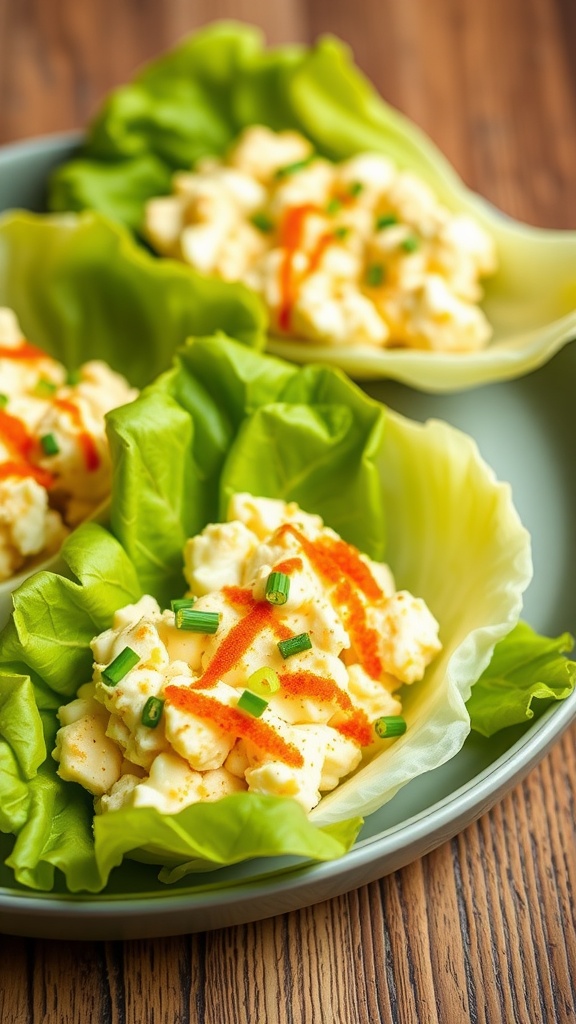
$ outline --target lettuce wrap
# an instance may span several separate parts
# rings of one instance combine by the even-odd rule
[[[172,172],[191,167],[201,156],[223,154],[242,128],[258,122],[275,130],[294,128],[310,139],[319,154],[339,161],[363,150],[387,154],[401,169],[410,169],[427,182],[448,209],[470,213],[492,234],[498,250],[499,270],[487,283],[483,308],[495,331],[490,347],[477,353],[435,353],[352,345],[330,347],[269,338],[270,350],[299,362],[328,362],[363,380],[389,376],[426,391],[446,391],[519,376],[540,366],[576,334],[576,233],[531,228],[505,217],[466,187],[446,159],[414,124],[386,104],[354,65],[347,47],[332,37],[321,38],[312,48],[294,45],[265,50],[259,30],[246,25],[224,22],[208,26],[141,70],[132,82],[110,94],[90,126],[78,157],[59,168],[52,179],[50,201],[52,210],[97,209],[140,233],[146,200],[169,192]]]
[[[132,403],[108,415],[108,429],[115,471],[109,528],[93,523],[81,526],[64,545],[62,573],[39,572],[14,592],[14,615],[0,638],[0,828],[17,837],[7,861],[19,883],[49,890],[59,868],[70,890],[100,891],[123,856],[160,864],[163,881],[257,856],[294,855],[319,860],[341,856],[353,842],[364,816],[383,804],[410,779],[445,762],[461,748],[471,724],[466,702],[478,677],[484,711],[494,685],[489,666],[496,645],[500,653],[498,704],[504,691],[518,721],[526,718],[528,685],[535,685],[541,705],[545,696],[538,680],[545,678],[548,701],[565,696],[573,686],[575,666],[559,656],[560,647],[516,626],[532,570],[529,538],[513,506],[509,485],[497,482],[470,438],[440,421],[417,425],[369,398],[337,371],[315,365],[301,369],[220,336],[191,340],[179,353],[174,365]],[[440,623],[443,650],[422,681],[402,696],[408,731],[322,800],[309,819],[292,799],[241,793],[212,804],[195,804],[170,818],[151,808],[129,808],[94,818],[91,797],[77,785],[60,780],[52,756],[58,706],[69,701],[92,673],[91,638],[109,625],[114,610],[148,592],[163,605],[185,590],[182,549],[185,538],[222,517],[230,494],[239,490],[297,501],[373,558],[389,562],[398,584],[423,597]],[[530,684],[519,689],[509,670],[533,664]]]

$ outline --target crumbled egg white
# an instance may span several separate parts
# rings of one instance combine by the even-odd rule
[[[400,715],[399,687],[423,678],[426,667],[441,649],[437,622],[422,600],[397,589],[388,566],[374,562],[340,539],[318,516],[304,512],[294,503],[237,493],[231,498],[227,522],[209,525],[185,545],[184,558],[191,612],[216,615],[215,632],[193,631],[181,627],[173,610],[162,610],[150,594],[116,611],[111,627],[92,640],[93,678],[81,687],[75,700],[59,709],[60,724],[53,753],[61,777],[78,782],[94,796],[97,814],[124,808],[150,806],[171,815],[194,802],[215,800],[240,791],[287,796],[297,800],[307,812],[387,740],[378,738],[373,725],[380,717]],[[265,667],[280,685],[266,696],[259,716],[244,706],[245,694],[259,695],[252,675]],[[284,604],[269,603],[265,589],[271,573],[280,573],[288,588]],[[309,645],[285,658],[278,641],[307,633]],[[131,651],[133,660],[111,681],[110,666]],[[146,709],[151,701],[157,712],[151,721]]]
[[[75,383],[68,383],[65,366],[27,343],[12,309],[0,308],[0,581],[9,579],[30,560],[40,555],[48,556],[57,550],[70,529],[90,514],[109,492],[111,468],[103,416],[110,410],[135,398],[136,393],[121,376],[99,361],[88,362],[79,369]],[[51,443],[45,450],[42,439],[50,439]]]
[[[273,331],[282,336],[329,345],[399,346],[434,351],[475,351],[488,344],[492,329],[478,303],[482,298],[480,279],[495,272],[497,264],[494,242],[477,221],[465,214],[455,214],[439,203],[429,186],[412,173],[399,170],[386,156],[365,152],[337,164],[315,155],[311,144],[296,131],[274,131],[258,125],[245,129],[224,159],[202,159],[192,171],[175,174],[172,194],[150,200],[146,207],[144,229],[148,239],[160,254],[184,260],[201,273],[244,282],[261,296],[269,310]]]

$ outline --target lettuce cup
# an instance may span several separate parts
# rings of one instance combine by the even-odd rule
[[[190,333],[225,326],[248,344],[259,344],[264,320],[257,302],[244,288],[214,282],[198,283],[183,266],[160,264],[133,242],[129,235],[97,214],[54,216],[14,213],[0,219],[0,625],[8,618],[13,590],[38,564],[54,564],[64,536],[84,520],[101,514],[109,496],[111,477],[104,416],[111,408],[134,399],[139,389],[169,365],[174,351]]]
[[[299,363],[320,361],[341,368],[358,379],[393,378],[425,391],[447,392],[522,375],[543,364],[576,334],[576,233],[536,229],[510,220],[469,190],[427,137],[380,98],[354,65],[345,46],[333,38],[322,38],[314,47],[288,46],[266,51],[258,31],[242,24],[217,23],[184,40],[179,46],[142,70],[131,83],[112,93],[90,126],[79,156],[55,171],[50,200],[53,210],[94,208],[127,225],[165,257],[187,261],[201,277],[243,279],[261,297],[271,317],[267,343],[272,352]]]
[[[63,573],[38,572],[14,593],[14,613],[0,640],[0,827],[16,837],[7,862],[19,883],[50,890],[58,868],[71,891],[102,891],[113,868],[125,857],[160,865],[163,882],[259,856],[293,855],[317,861],[342,856],[354,841],[363,818],[390,799],[408,780],[445,762],[460,749],[472,725],[466,704],[495,653],[513,637],[513,663],[526,663],[526,637],[517,633],[523,593],[532,575],[530,539],[517,516],[508,484],[498,482],[469,437],[437,420],[419,426],[370,399],[337,371],[317,366],[302,368],[256,352],[221,335],[189,340],[172,367],[134,401],[106,417],[114,472],[109,525],[84,524],[63,544]],[[106,701],[120,700],[126,665],[119,673],[110,630],[134,629],[134,605],[164,619],[172,631],[195,595],[204,631],[209,632],[202,592],[209,590],[203,561],[185,565],[185,545],[200,534],[200,550],[218,527],[240,495],[274,508],[297,502],[304,555],[322,517],[332,556],[313,554],[321,578],[333,572],[336,549],[342,604],[358,601],[366,568],[384,590],[393,576],[395,593],[409,591],[439,625],[438,640],[417,682],[398,671],[389,718],[402,717],[406,728],[365,738],[353,767],[307,811],[297,799],[244,785],[220,799],[195,799],[174,814],[155,806],[112,801],[105,813],[95,813],[91,792],[57,774],[63,751],[54,759],[59,727],[96,712],[84,687],[109,677]],[[265,591],[236,595],[235,618],[272,615]],[[244,722],[255,720],[253,694],[247,709],[235,702],[255,682],[233,681],[221,660],[222,686],[239,691],[227,697]],[[188,663],[161,669],[155,701],[173,700],[174,672],[188,674],[194,658],[187,653]],[[164,727],[156,705],[139,724],[158,737]],[[290,576],[299,552],[290,552],[291,568],[271,559],[278,576]],[[339,708],[345,707],[347,681],[337,673]],[[285,580],[276,580],[272,589],[280,604],[287,593]],[[495,697],[483,686],[491,711],[503,705],[502,691]],[[148,627],[136,635],[119,647],[138,646]],[[278,661],[280,683],[295,682]],[[237,536],[256,530],[249,516]],[[154,771],[143,766],[140,783]],[[337,672],[349,672],[342,658]],[[137,659],[150,656],[138,648]]]

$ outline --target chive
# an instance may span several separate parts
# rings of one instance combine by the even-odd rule
[[[363,183],[359,181],[355,181],[350,185],[348,190],[349,194],[353,197],[357,197],[363,192],[365,187]]]
[[[34,390],[35,395],[39,397],[48,397],[54,394],[57,390],[57,385],[46,378],[40,378],[36,383]]]
[[[265,595],[268,602],[274,605],[284,605],[288,599],[290,587],[290,581],[289,576],[281,572],[271,572],[267,579]]]
[[[120,653],[102,672],[102,676],[108,686],[116,686],[140,660],[140,656],[129,647],[125,647]]]
[[[413,236],[410,236],[403,240],[401,244],[401,248],[407,253],[411,253],[418,249],[420,243],[417,237]]]
[[[373,264],[368,266],[366,272],[366,284],[370,287],[378,287],[382,285],[385,275],[384,267],[380,264]]]
[[[5,409],[8,404],[9,399],[7,394],[1,393],[0,394],[0,409]]]
[[[286,659],[298,653],[312,648],[312,643],[308,633],[302,633],[291,637],[286,640],[278,642],[277,646],[283,658]]]
[[[260,718],[269,703],[261,697],[253,693],[248,690],[244,690],[237,703],[237,708],[246,712],[256,718]]]
[[[398,223],[398,219],[396,215],[392,213],[379,215],[376,219],[375,224],[375,230],[378,231],[394,225]]]
[[[270,233],[274,226],[273,220],[263,211],[257,211],[250,218],[252,225],[264,233]]]
[[[183,609],[188,609],[192,608],[195,603],[195,598],[190,597],[190,598],[173,599],[170,603],[171,609],[175,614],[179,611]]]
[[[219,613],[198,611],[192,608],[186,607],[178,610],[175,617],[176,621],[176,627],[180,629],[193,632],[214,634],[218,629],[220,617]]]
[[[58,454],[60,450],[58,443],[53,433],[48,433],[40,437],[40,443],[45,454],[50,456]]]
[[[276,692],[280,689],[280,681],[278,676],[274,669],[266,666],[257,670],[250,675],[247,680],[247,684],[251,691],[262,696],[266,695],[270,695]]]
[[[342,225],[335,228],[333,233],[336,238],[342,240],[349,236],[350,228],[346,226]]]
[[[381,738],[391,738],[399,736],[406,732],[407,726],[405,719],[398,714],[393,716],[383,716],[377,719],[374,723],[374,728],[377,735]]]
[[[152,696],[147,699],[142,711],[141,720],[143,725],[149,728],[156,728],[159,723],[162,716],[165,700]]]
[[[308,157],[283,166],[277,169],[275,173],[275,177],[277,180],[281,180],[304,169],[311,164],[316,157],[315,154],[310,154]]]
[[[326,212],[329,214],[335,214],[339,212],[343,205],[341,200],[336,197],[332,197],[329,201],[326,206]]]

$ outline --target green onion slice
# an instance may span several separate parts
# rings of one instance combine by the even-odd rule
[[[389,227],[398,224],[398,219],[396,215],[392,213],[379,215],[376,219],[375,224],[375,230],[378,231]]]
[[[68,371],[66,379],[66,384],[69,386],[75,386],[79,384],[81,379],[80,370],[78,369],[74,369]]]
[[[263,696],[269,696],[276,692],[280,689],[280,681],[278,675],[274,669],[264,666],[254,672],[248,677],[247,682],[248,687],[256,694]]]
[[[266,585],[265,597],[268,602],[274,605],[284,605],[288,599],[290,587],[290,581],[289,576],[281,572],[276,572],[272,571],[268,577]]]
[[[37,382],[34,388],[34,393],[39,397],[48,397],[54,394],[57,390],[57,385],[46,378],[40,378]]]
[[[286,659],[296,654],[312,648],[312,642],[308,633],[302,633],[278,642],[277,646],[283,658]]]
[[[9,399],[7,394],[1,393],[0,394],[0,409],[5,409],[8,404]]]
[[[407,724],[404,718],[398,714],[393,716],[382,716],[374,722],[374,728],[377,735],[381,738],[387,739],[397,737],[405,733],[407,728]]]
[[[250,218],[252,225],[263,233],[270,233],[274,227],[274,223],[270,216],[263,211],[257,211]]]
[[[156,728],[158,725],[162,716],[165,701],[154,696],[150,696],[144,705],[141,716],[141,720],[143,725],[149,728]]]
[[[50,456],[58,454],[60,450],[58,443],[53,433],[48,433],[40,437],[40,443],[45,454]]]
[[[108,686],[116,686],[140,660],[140,656],[127,645],[120,653],[102,672],[102,677]]]
[[[260,718],[268,704],[266,700],[248,690],[244,690],[237,703],[237,708],[242,710],[257,718]]]
[[[337,239],[344,240],[350,233],[350,227],[342,225],[335,228],[333,234]]]
[[[195,603],[195,598],[192,597],[188,598],[175,599],[171,600],[171,609],[175,614],[179,611],[183,609],[188,609],[192,608]]]
[[[360,195],[364,191],[365,185],[360,181],[354,181],[349,187],[348,192],[352,197],[356,197]]]
[[[307,157],[283,166],[277,169],[275,176],[276,180],[281,180],[304,169],[312,163],[316,158],[316,154],[311,154]]]
[[[370,287],[379,287],[383,283],[385,275],[384,267],[380,264],[373,264],[368,266],[366,272],[366,284]]]
[[[401,248],[407,253],[411,253],[417,250],[419,246],[419,239],[414,236],[410,236],[403,240],[401,244]]]
[[[328,202],[326,206],[326,212],[329,214],[335,214],[339,212],[343,205],[342,200],[336,197],[332,197]]]
[[[205,612],[186,607],[178,610],[175,615],[176,628],[192,632],[214,634],[217,630],[219,625],[220,617],[219,613],[213,612]]]

